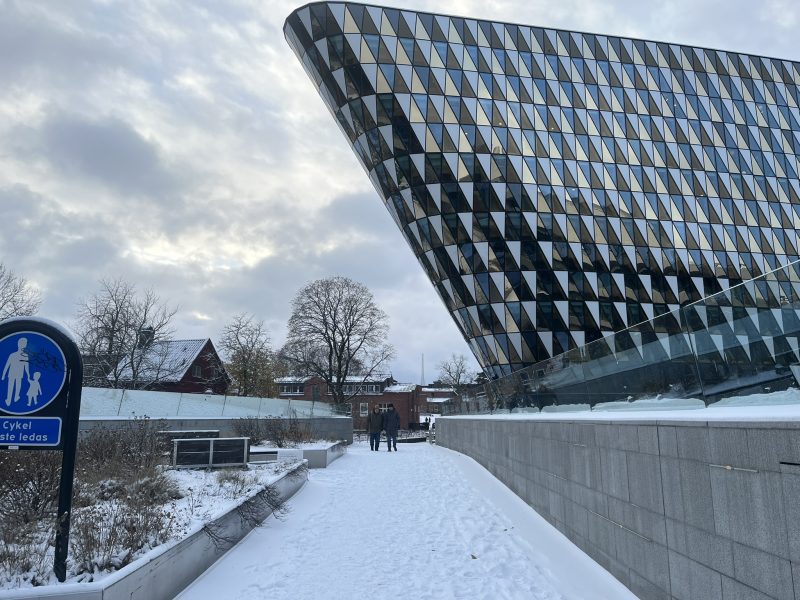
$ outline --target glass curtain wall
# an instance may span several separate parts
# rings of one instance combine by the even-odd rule
[[[673,311],[612,334],[489,383],[460,400],[445,407],[445,414],[485,413],[500,410],[546,410],[550,407],[590,408],[609,403],[632,403],[664,405],[677,400],[698,399],[707,405],[729,396],[782,390],[795,383],[792,367],[800,364],[800,260],[774,271]]]

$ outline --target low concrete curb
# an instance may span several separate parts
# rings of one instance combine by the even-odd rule
[[[55,585],[4,591],[0,592],[0,600],[50,599],[93,600],[168,600],[173,598],[196,579],[234,545],[254,528],[253,521],[243,519],[237,509],[246,504],[259,523],[273,513],[262,500],[265,492],[261,492],[186,538],[163,546],[162,550],[137,560],[99,582]],[[272,484],[284,501],[292,497],[308,480],[306,465],[301,465]]]
[[[307,449],[303,450],[303,456],[308,462],[309,468],[326,468],[335,460],[341,457],[346,451],[347,442],[341,441],[326,448],[316,449]]]
[[[269,462],[282,459],[287,459],[302,458],[308,461],[308,467],[312,469],[318,469],[325,468],[345,453],[348,443],[345,439],[340,441],[332,443],[328,447],[309,449],[287,448],[279,448],[264,450],[250,451],[251,463],[256,459],[259,461]]]

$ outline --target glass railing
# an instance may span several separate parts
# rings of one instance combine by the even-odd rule
[[[762,393],[785,389],[795,382],[791,366],[800,364],[800,261],[795,261],[772,272],[597,340],[488,383],[481,389],[443,407],[445,414],[485,413],[500,410],[524,411],[616,408],[623,403],[642,408],[675,406],[708,405],[727,397],[748,393]]]
[[[274,417],[295,416],[302,417],[325,416],[350,416],[350,403],[341,406],[315,401],[202,394],[197,394],[98,388],[87,388],[82,389],[81,410],[81,418],[127,417],[146,416],[153,418],[174,417]]]

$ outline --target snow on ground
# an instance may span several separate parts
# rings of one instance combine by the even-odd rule
[[[236,599],[339,600],[343,598],[400,597],[419,599],[601,600],[635,600],[635,596],[569,541],[483,468],[464,455],[424,443],[398,445],[398,453],[371,452],[365,442],[352,445],[346,454],[325,469],[310,471],[307,484],[289,503],[291,511],[283,521],[270,517],[180,595],[180,600]]]
[[[182,539],[200,529],[206,524],[224,514],[276,481],[286,473],[297,466],[298,462],[277,461],[268,464],[250,465],[247,470],[233,469],[208,470],[194,469],[167,470],[166,475],[178,485],[183,497],[172,502],[168,507],[173,520],[173,535],[175,539]]]
[[[316,440],[307,442],[295,443],[290,447],[280,448],[277,445],[267,442],[257,445],[251,445],[250,448],[251,453],[256,452],[274,451],[280,449],[300,449],[304,450],[309,449],[326,449],[335,443],[328,440]]]

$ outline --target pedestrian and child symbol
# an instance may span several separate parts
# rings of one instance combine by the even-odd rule
[[[0,401],[0,410],[14,414],[25,414],[37,411],[51,402],[59,393],[64,383],[66,375],[66,361],[60,348],[49,337],[33,332],[22,332],[5,337],[0,342],[0,364],[3,365],[0,382],[6,382],[6,395],[4,401]],[[27,399],[27,404],[22,400],[23,390]]]
[[[32,381],[30,378],[28,381],[29,385],[28,394],[27,392],[28,402],[27,406],[29,407],[33,404],[38,404],[38,398],[41,394],[41,386],[39,382],[41,372],[35,372]]]
[[[20,338],[17,343],[17,351],[9,355],[2,372],[0,379],[8,379],[7,395],[5,402],[6,406],[11,406],[13,396],[13,402],[19,401],[23,381],[23,377],[27,375],[28,390],[27,395],[29,408],[32,404],[38,404],[38,398],[42,392],[40,382],[41,372],[34,372],[32,379],[29,369],[29,359],[26,350],[27,342],[27,338]]]

